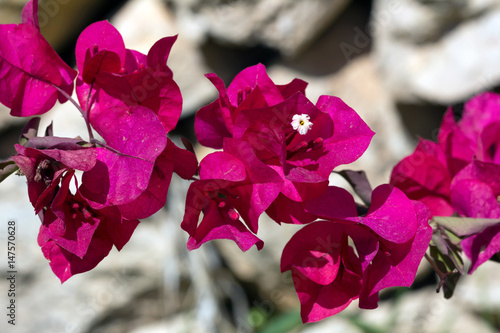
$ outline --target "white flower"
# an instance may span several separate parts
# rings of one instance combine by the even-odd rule
[[[301,135],[305,135],[312,127],[313,123],[309,121],[310,117],[310,116],[306,114],[303,114],[299,115],[297,114],[293,116],[291,124],[294,130],[297,130]]]

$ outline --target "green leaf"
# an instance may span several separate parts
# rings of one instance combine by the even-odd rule
[[[460,243],[462,239],[439,223],[439,217],[437,221],[432,221],[433,229],[433,235],[430,244],[430,258],[427,258],[439,276],[440,280],[437,290],[437,293],[442,288],[445,299],[451,298],[461,275],[465,275],[464,264],[462,259]],[[455,227],[455,232],[458,232]]]
[[[458,272],[451,272],[451,273],[447,275],[442,284],[443,292],[444,296],[446,299],[450,299],[452,297],[457,284],[462,274]]]
[[[436,246],[430,246],[430,255],[438,269],[436,271],[440,277],[440,281],[438,287],[436,291],[438,292],[442,287],[444,296],[447,299],[451,298],[453,294],[457,284],[460,276],[464,274],[462,266],[462,272],[456,269],[454,263],[449,256],[445,255],[438,250]],[[460,263],[462,259],[459,257]]]
[[[455,217],[451,217],[435,216],[432,220],[437,224],[443,227],[452,232],[456,235],[460,237],[464,237],[472,235],[479,233],[483,231],[487,228],[495,225],[500,224],[500,219],[473,218]]]
[[[19,169],[19,168],[12,159],[9,158],[8,160],[1,162],[0,163],[0,183],[10,175]]]
[[[290,311],[271,317],[267,323],[263,325],[264,326],[257,331],[260,333],[284,333],[289,332],[294,329],[303,325],[302,322],[299,311]]]

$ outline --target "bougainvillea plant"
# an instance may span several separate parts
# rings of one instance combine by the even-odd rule
[[[488,260],[498,260],[497,254],[500,249],[500,95],[489,92],[479,94],[463,104],[448,108],[444,115],[437,142],[422,139],[417,146],[414,153],[400,161],[393,169],[390,182],[405,192],[409,198],[422,201],[431,209],[435,231],[430,247],[434,266],[442,279],[441,284],[446,288],[445,293],[451,294],[460,274],[464,273],[463,262],[460,255],[461,250],[472,261],[467,273],[472,274],[480,265]]]
[[[38,1],[29,1],[23,11],[21,25],[1,25],[0,50],[0,101],[11,109],[13,116],[29,116],[43,114],[59,102],[71,101],[82,115],[88,130],[88,142],[80,138],[63,138],[54,136],[52,128],[47,129],[44,136],[37,136],[39,118],[32,118],[25,128],[20,144],[16,145],[17,154],[3,164],[3,177],[17,168],[26,176],[30,201],[41,220],[38,242],[53,271],[63,282],[73,275],[92,269],[108,254],[112,246],[121,249],[128,241],[141,218],[148,217],[164,206],[171,176],[174,171],[188,180],[198,170],[194,153],[178,148],[166,135],[175,125],[181,112],[182,98],[166,62],[175,37],[167,37],[154,44],[147,56],[136,51],[126,49],[119,32],[106,21],[94,23],[82,32],[76,45],[77,72],[64,63],[40,34],[37,17]],[[78,102],[71,98],[75,79]],[[83,172],[80,183],[75,174],[76,169]],[[77,189],[73,192],[69,189],[72,182]],[[94,139],[94,130],[102,139]]]
[[[480,95],[465,104],[462,110],[451,107],[445,115],[437,143],[421,139],[414,153],[396,165],[389,184],[383,184],[372,190],[363,172],[335,169],[356,160],[367,150],[374,133],[355,111],[337,97],[322,95],[314,105],[305,95],[306,82],[297,78],[285,85],[274,84],[261,63],[240,72],[227,87],[216,74],[206,74],[220,95],[217,99],[198,111],[195,118],[195,133],[200,144],[217,150],[198,162],[190,146],[186,149],[178,148],[167,135],[176,125],[182,110],[182,95],[166,62],[176,37],[166,37],[156,42],[146,55],[126,48],[119,32],[106,21],[94,23],[82,32],[76,44],[76,71],[65,64],[40,33],[38,21],[38,4],[37,0],[28,2],[23,11],[21,24],[0,25],[0,102],[10,108],[12,116],[27,117],[44,114],[58,103],[70,101],[81,114],[87,127],[86,139],[56,137],[51,124],[39,137],[39,117],[32,117],[22,131],[15,155],[0,164],[0,181],[16,171],[26,177],[29,199],[41,221],[38,242],[54,273],[63,282],[72,276],[92,269],[115,247],[119,250],[129,241],[140,220],[152,215],[164,206],[172,173],[192,182],[186,195],[185,214],[179,226],[189,234],[187,248],[193,250],[214,239],[232,240],[243,252],[255,245],[259,250],[265,245],[258,235],[260,218],[264,212],[278,224],[289,223],[304,225],[289,241],[282,252],[281,271],[290,271],[300,303],[303,322],[313,322],[337,314],[358,298],[360,308],[371,309],[378,307],[380,291],[393,286],[411,286],[424,256],[431,263],[440,277],[446,296],[451,295],[458,276],[464,273],[461,251],[471,260],[470,274],[488,259],[495,259],[500,249],[500,96],[490,93]],[[359,200],[346,190],[329,184],[331,172],[337,172],[350,183]]]

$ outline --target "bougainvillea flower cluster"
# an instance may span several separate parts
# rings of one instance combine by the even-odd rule
[[[0,101],[11,108],[13,116],[26,116],[45,113],[58,101],[63,102],[71,100],[82,114],[87,124],[89,140],[54,137],[50,128],[42,138],[31,134],[23,144],[16,145],[17,154],[11,158],[27,178],[30,201],[42,221],[38,241],[54,272],[63,282],[73,275],[92,269],[108,254],[113,245],[119,250],[127,243],[141,218],[148,217],[164,206],[172,172],[176,172],[183,178],[190,179],[197,170],[197,162],[193,153],[179,148],[167,137],[167,133],[175,126],[181,113],[182,99],[179,89],[173,80],[172,72],[166,64],[169,52],[176,37],[167,37],[154,44],[147,56],[139,52],[126,49],[120,33],[106,21],[94,23],[82,32],[76,45],[77,72],[64,63],[38,31],[38,1],[29,1],[23,11],[23,23],[16,25],[1,25],[0,50],[1,93]],[[37,131],[38,121],[31,121],[25,132]],[[75,79],[79,104],[71,98]],[[77,170],[83,172],[80,185],[75,174]],[[103,141],[94,139],[93,129],[99,134]],[[72,183],[77,190],[69,190]]]
[[[309,224],[297,232],[288,243],[284,249],[281,261],[281,271],[291,270],[295,287],[302,305],[301,315],[304,322],[318,321],[339,312],[348,306],[352,300],[359,298],[359,308],[370,309],[376,308],[379,300],[378,294],[381,289],[396,286],[410,286],[413,282],[420,262],[428,246],[433,231],[428,222],[431,213],[424,204],[409,199],[398,189],[390,185],[386,184],[378,187],[372,193],[372,203],[366,215],[358,216],[356,204],[352,196],[345,189],[330,187],[321,197],[305,205],[308,211],[318,216],[321,220]],[[337,203],[336,209],[330,208]]]
[[[456,214],[462,217],[499,219],[500,173],[500,95],[488,92],[477,95],[465,103],[462,107],[450,107],[445,113],[439,133],[437,142],[422,139],[413,154],[404,159],[394,167],[391,177],[391,183],[403,190],[410,198],[424,202],[435,216],[449,216]],[[464,253],[473,261],[468,273],[470,273],[500,250],[500,227],[492,226],[482,232],[466,238],[461,243]]]
[[[279,86],[274,84],[267,74],[264,66],[259,64],[245,69],[237,75],[227,89],[215,75],[207,75],[219,91],[219,99],[199,110],[195,119],[195,130],[200,142],[213,148],[222,148],[223,152],[209,154],[200,164],[200,181],[213,183],[216,188],[223,187],[229,193],[217,192],[211,196],[218,202],[222,196],[238,209],[238,219],[230,224],[238,223],[240,232],[246,232],[246,239],[253,239],[255,244],[260,241],[254,235],[258,230],[258,218],[265,210],[276,222],[301,223],[311,222],[311,216],[302,209],[287,210],[282,207],[298,206],[322,194],[328,186],[328,177],[335,167],[355,160],[367,149],[373,133],[357,114],[337,97],[321,96],[315,106],[303,95],[306,83],[297,79],[286,85]],[[233,229],[222,229],[208,238],[202,226],[208,222],[207,217],[198,226],[198,214],[215,206],[204,187],[194,182],[189,190],[185,216],[182,226],[190,235],[190,243],[199,245],[204,242],[216,238],[235,239]],[[235,204],[233,198],[244,199],[245,204]],[[237,241],[242,249],[248,249],[247,242],[244,246]],[[194,191],[201,194],[194,195]]]
[[[394,286],[410,286],[430,241],[432,230],[428,223],[430,215],[428,208],[421,203],[408,199],[402,191],[387,184],[373,190],[372,204],[365,215],[360,216],[353,196],[343,189],[329,186],[329,176],[337,166],[353,162],[363,154],[374,134],[357,113],[337,97],[321,96],[315,105],[304,94],[306,83],[297,79],[286,85],[275,85],[268,76],[263,65],[255,65],[240,72],[226,89],[221,80],[213,74],[206,75],[219,91],[219,99],[197,111],[195,122],[195,130],[200,143],[222,151],[211,153],[200,162],[200,179],[193,182],[188,190],[185,215],[181,227],[189,233],[188,248],[192,250],[213,239],[232,239],[244,252],[254,245],[260,250],[264,244],[257,236],[259,216],[265,212],[277,223],[305,224],[285,247],[281,263],[282,271],[291,270],[302,309],[303,322],[318,321],[341,311],[353,300],[359,298],[361,308],[377,308],[379,290]]]

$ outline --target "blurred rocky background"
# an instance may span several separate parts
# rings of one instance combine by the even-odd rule
[[[109,19],[124,36],[127,47],[146,52],[156,40],[167,35],[180,34],[168,62],[183,93],[184,107],[182,118],[172,138],[186,137],[195,142],[193,123],[195,110],[216,98],[216,91],[202,74],[214,71],[228,83],[241,69],[260,62],[266,65],[271,78],[280,85],[298,77],[310,82],[306,93],[314,103],[321,94],[338,95],[355,109],[376,133],[368,152],[348,168],[366,170],[373,186],[387,182],[392,166],[411,151],[419,137],[435,139],[442,115],[448,105],[458,103],[481,91],[498,89],[500,82],[500,0],[144,0],[114,1],[40,0],[40,21],[43,34],[67,62],[74,65],[74,46],[79,33],[91,22]],[[432,271],[424,264],[413,288],[395,289],[385,293],[378,309],[360,312],[355,303],[342,313],[316,324],[302,325],[299,316],[299,304],[289,275],[279,273],[279,260],[283,246],[296,230],[296,226],[279,226],[263,218],[260,233],[266,245],[260,253],[254,249],[242,254],[230,241],[211,242],[190,253],[185,249],[186,235],[180,228],[187,182],[173,178],[166,208],[140,224],[131,240],[120,253],[115,250],[93,271],[73,277],[62,285],[52,273],[36,242],[39,223],[28,201],[25,180],[12,176],[0,185],[0,254],[0,319],[0,332],[108,333],[207,332],[456,332],[497,332],[500,328],[500,265],[492,263],[485,264],[471,277],[464,277],[451,301],[435,293],[436,281]],[[17,318],[15,327],[6,323],[7,290],[6,245],[8,219],[17,223]],[[85,133],[84,122],[68,102],[44,115],[42,127],[54,120],[55,135],[72,136]],[[0,160],[9,157],[25,120],[12,118],[3,107],[0,113]],[[0,0],[0,23],[18,23],[25,0]],[[209,152],[198,147],[198,158]],[[331,181],[343,185],[335,177]]]

